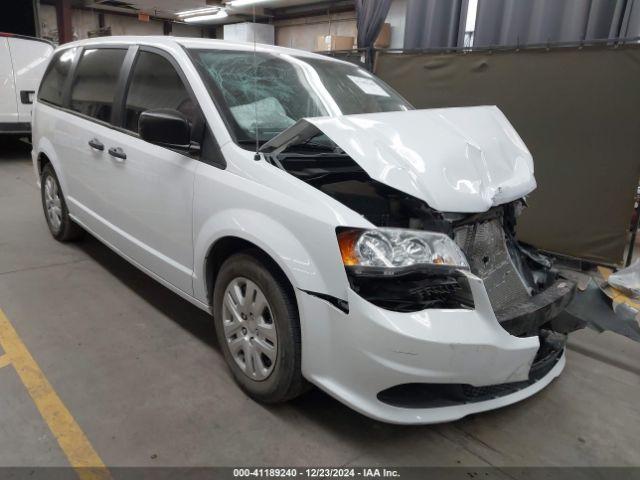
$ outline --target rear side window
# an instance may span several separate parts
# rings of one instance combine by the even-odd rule
[[[84,50],[77,69],[71,92],[71,109],[83,114],[106,122],[110,121],[118,78],[126,53],[126,49],[101,48],[103,49],[88,49]]]
[[[39,100],[45,101],[57,106],[62,106],[63,102],[65,82],[71,69],[76,52],[76,48],[71,48],[56,53],[52,59],[50,65],[47,70],[42,81],[38,96]]]
[[[126,101],[125,120],[125,129],[138,133],[138,121],[141,113],[147,110],[166,108],[178,110],[185,115],[193,126],[199,118],[199,109],[190,96],[186,88],[177,72],[169,61],[160,55],[151,52],[141,51],[138,56],[134,66]]]

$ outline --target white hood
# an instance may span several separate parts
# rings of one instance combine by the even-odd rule
[[[531,155],[515,130],[500,110],[494,106],[449,108],[351,115],[336,117],[307,118],[286,130],[265,145],[266,149],[275,149],[312,136],[321,131],[340,147],[374,179],[423,200],[432,208],[446,212],[483,212],[494,206],[520,198],[536,188]]]

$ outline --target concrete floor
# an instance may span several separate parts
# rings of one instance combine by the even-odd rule
[[[245,397],[230,378],[215,340],[210,317],[150,279],[90,237],[78,244],[64,245],[52,240],[45,224],[26,144],[7,143],[0,145],[0,306],[101,458],[110,466],[298,465],[565,466],[624,466],[640,464],[637,435],[640,430],[640,345],[618,336],[584,331],[573,337],[581,353],[570,349],[565,373],[537,396],[512,406],[445,425],[413,427],[392,426],[366,419],[317,390],[286,405],[265,407]],[[0,466],[67,466],[68,462],[13,368],[0,368]]]

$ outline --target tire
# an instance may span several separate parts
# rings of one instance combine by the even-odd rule
[[[307,390],[309,385],[301,374],[301,341],[299,317],[294,295],[287,280],[279,270],[257,252],[252,251],[232,255],[221,266],[214,286],[214,322],[219,345],[236,382],[251,398],[264,403],[278,403],[292,399]],[[255,290],[254,286],[258,289],[254,302],[243,303],[237,302],[236,315],[230,309],[231,303],[244,295],[245,302]],[[275,329],[276,342],[272,341],[273,333],[268,327],[269,320]],[[263,311],[258,305],[262,304],[260,293],[262,293],[267,304]],[[230,332],[236,332],[230,338]],[[263,312],[259,318],[258,311]]]
[[[53,237],[60,242],[67,242],[75,240],[81,237],[84,232],[69,216],[68,210],[60,184],[56,174],[51,164],[47,163],[43,168],[41,175],[41,199],[46,222]],[[58,214],[52,213],[51,206],[52,206]]]

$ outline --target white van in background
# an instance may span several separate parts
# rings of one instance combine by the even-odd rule
[[[11,134],[31,134],[31,111],[33,99],[43,75],[54,46],[46,40],[0,32],[0,135]]]

